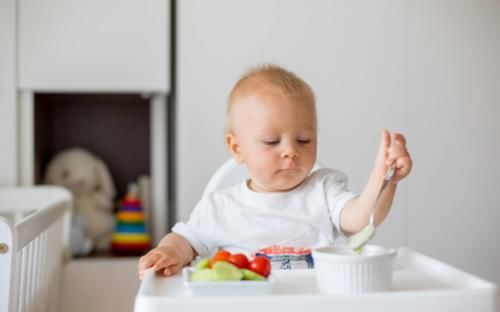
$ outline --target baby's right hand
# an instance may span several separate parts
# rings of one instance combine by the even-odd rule
[[[169,246],[162,246],[153,249],[139,259],[138,268],[139,277],[142,281],[145,271],[151,267],[154,271],[166,276],[174,275],[181,270],[183,265],[179,253],[173,248]]]

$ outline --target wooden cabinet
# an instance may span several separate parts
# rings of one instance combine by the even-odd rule
[[[170,0],[91,0],[87,1],[65,0],[38,1],[34,0],[1,0],[0,5],[0,139],[0,185],[30,185],[40,182],[43,162],[36,146],[41,134],[36,132],[37,111],[48,112],[37,108],[37,95],[45,94],[57,96],[68,95],[71,99],[79,94],[94,95],[99,99],[110,98],[117,103],[121,97],[142,97],[149,107],[145,112],[149,111],[148,124],[141,128],[149,129],[149,136],[143,140],[150,142],[148,150],[138,148],[134,153],[143,152],[151,177],[151,212],[154,216],[153,233],[155,242],[165,234],[167,225],[167,129],[167,96],[170,92]],[[115,134],[107,134],[97,139],[104,140]],[[106,105],[105,100],[88,106]],[[45,121],[53,120],[54,116],[48,116]],[[89,118],[88,123],[96,122]]]
[[[18,6],[18,88],[42,91],[88,91],[121,92],[125,91],[140,92],[168,92],[169,80],[169,2],[165,0],[51,0],[47,1],[27,0],[20,0]]]

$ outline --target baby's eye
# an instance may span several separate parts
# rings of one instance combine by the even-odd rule
[[[267,140],[263,141],[265,143],[263,144],[270,145],[276,145],[281,141],[279,140]]]
[[[299,139],[296,141],[300,144],[307,144],[311,142],[311,140],[307,139]]]

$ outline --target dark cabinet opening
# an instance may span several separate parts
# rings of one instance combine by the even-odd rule
[[[36,93],[35,98],[34,120],[35,124],[34,132],[35,146],[35,184],[42,184],[46,166],[55,154],[65,149],[75,147],[81,147],[88,150],[103,160],[109,168],[119,197],[123,196],[126,192],[128,183],[137,179],[139,175],[150,174],[151,129],[150,124],[150,99],[139,94],[96,94]]]

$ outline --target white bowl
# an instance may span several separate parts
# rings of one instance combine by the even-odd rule
[[[190,291],[195,296],[244,296],[267,295],[272,293],[276,280],[272,273],[268,276],[267,280],[263,281],[242,280],[238,281],[191,281],[190,278],[195,269],[191,267],[187,267],[182,270],[183,283]]]
[[[367,245],[363,247],[363,252],[359,255],[355,253],[347,246],[334,246],[317,248],[312,251],[318,286],[320,291],[325,294],[342,294],[385,291],[391,288],[394,259],[396,255],[396,249],[390,249],[375,245]]]

